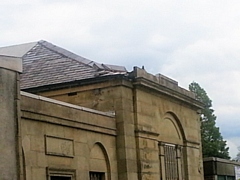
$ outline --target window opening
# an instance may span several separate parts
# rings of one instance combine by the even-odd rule
[[[48,166],[47,170],[47,174],[48,178],[46,179],[51,180],[75,180],[75,176],[76,174],[75,170],[71,169],[67,169],[55,168],[49,168]]]
[[[72,180],[72,178],[70,177],[68,177],[56,176],[52,176],[51,175],[50,180]]]
[[[105,173],[101,172],[91,172],[89,173],[90,179],[91,180],[105,180]]]
[[[77,95],[77,92],[72,92],[68,93],[68,96],[73,96]]]
[[[165,145],[164,148],[165,161],[165,165],[166,179],[169,180],[177,180],[178,178],[178,169],[177,156],[176,147],[173,145]]]

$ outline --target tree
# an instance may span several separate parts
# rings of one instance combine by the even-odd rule
[[[238,148],[239,151],[236,156],[233,160],[239,162],[240,162],[240,145]]]
[[[216,127],[216,116],[214,115],[214,111],[212,108],[212,102],[210,98],[208,96],[206,92],[203,88],[201,88],[199,84],[195,82],[192,82],[189,86],[189,90],[195,93],[196,95],[196,99],[200,101],[204,104],[204,108],[202,109],[200,118],[201,122],[201,131],[202,145],[202,149],[203,157],[217,157],[226,159],[230,159],[229,154],[229,149],[226,144],[226,141],[224,141],[222,136],[218,127]]]

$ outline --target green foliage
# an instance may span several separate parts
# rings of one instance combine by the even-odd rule
[[[210,98],[208,96],[206,92],[203,88],[201,88],[199,84],[195,82],[192,82],[189,86],[189,90],[195,93],[196,95],[196,99],[200,101],[205,105],[201,112],[201,118],[200,116],[201,124],[201,131],[202,145],[203,157],[217,157],[226,159],[230,159],[229,154],[229,149],[226,144],[226,141],[224,141],[218,127],[216,127],[216,116],[214,115],[214,111],[212,108],[212,102]]]
[[[233,160],[239,162],[240,162],[240,145],[238,148],[239,151],[236,156]]]

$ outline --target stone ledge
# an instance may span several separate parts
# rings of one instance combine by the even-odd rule
[[[33,121],[37,121],[54,124],[62,126],[69,127],[76,129],[80,129],[94,132],[98,132],[104,134],[115,136],[117,135],[116,129],[111,127],[105,127],[98,124],[93,124],[84,122],[80,122],[67,119],[60,118],[58,117],[54,117],[42,114],[39,114],[35,112],[33,112],[22,110],[22,119],[27,120]]]
[[[51,103],[58,105],[59,105],[75,109],[88,112],[101,115],[110,117],[114,118],[115,116],[115,112],[105,112],[99,111],[92,109],[80,106],[75,105],[68,103],[64,102],[49,98],[33,94],[22,91],[20,92],[22,96],[24,96],[35,99]]]

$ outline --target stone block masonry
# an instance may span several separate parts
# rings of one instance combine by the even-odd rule
[[[19,111],[18,107],[19,103],[19,85],[18,81],[19,77],[18,71],[22,71],[21,61],[19,58],[5,57],[0,56],[0,115],[0,157],[0,180],[15,180],[19,179],[19,167],[18,155],[19,157],[18,142],[19,142],[18,135],[19,129],[18,129]]]

